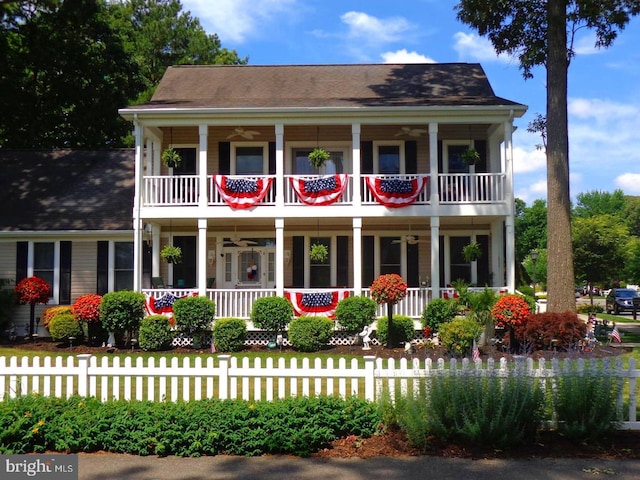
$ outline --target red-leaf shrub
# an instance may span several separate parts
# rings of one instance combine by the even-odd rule
[[[491,311],[491,316],[495,319],[496,327],[503,328],[514,328],[525,323],[531,312],[528,304],[526,300],[520,296],[516,295],[504,295],[496,302]]]
[[[378,277],[371,286],[371,297],[379,304],[396,304],[406,296],[407,285],[403,278],[396,274],[386,274]]]
[[[574,313],[569,311],[558,313],[550,312],[535,314],[531,314],[524,323],[516,328],[516,336],[526,345],[530,351],[541,350],[546,350],[553,347],[552,340],[556,340],[556,349],[565,351],[573,348],[586,336],[586,324]]]
[[[77,321],[89,323],[98,323],[100,320],[100,303],[102,299],[102,296],[97,294],[88,294],[78,297],[72,307],[72,312],[76,320]]]
[[[34,305],[40,303],[47,304],[51,295],[51,288],[47,282],[43,279],[38,277],[33,276],[31,277],[27,277],[21,280],[15,287],[15,291],[18,301],[23,304],[30,304]]]

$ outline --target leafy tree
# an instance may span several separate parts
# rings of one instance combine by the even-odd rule
[[[626,258],[624,266],[624,273],[622,278],[626,279],[626,281],[637,284],[640,283],[640,238],[633,236],[630,239],[626,249]],[[608,281],[606,285],[610,285]]]
[[[29,335],[33,336],[35,332],[34,326],[35,312],[35,304],[47,304],[51,295],[51,286],[43,279],[39,277],[33,276],[24,278],[15,286],[14,291],[19,303],[30,305],[30,312]]]
[[[517,55],[524,78],[532,78],[535,66],[545,66],[547,91],[546,131],[548,211],[548,260],[551,267],[548,273],[548,310],[552,312],[575,311],[569,184],[567,97],[569,59],[574,55],[573,42],[576,31],[584,27],[595,30],[595,46],[608,48],[633,16],[640,13],[640,3],[636,0],[562,0],[542,2],[533,0],[516,2],[496,0],[460,0],[456,6],[458,19],[489,38],[497,52]]]
[[[387,348],[393,348],[396,346],[397,338],[397,334],[393,319],[393,306],[400,301],[406,296],[407,284],[405,280],[400,276],[395,274],[382,275],[375,279],[371,286],[371,296],[376,303],[381,304],[387,304],[388,316],[388,333]]]
[[[627,202],[622,190],[616,189],[613,193],[596,190],[584,193],[577,194],[577,203],[573,211],[574,217],[587,217],[599,215],[610,215],[619,218],[623,218]]]
[[[539,199],[535,200],[531,207],[527,207],[525,203],[520,199],[516,199],[516,212],[515,225],[516,247],[516,263],[521,264],[532,250],[540,250],[546,248],[547,240],[547,212],[546,201]]]
[[[634,196],[626,196],[626,203],[624,213],[624,217],[627,225],[629,229],[629,233],[637,237],[640,237],[640,197]]]
[[[573,225],[574,267],[578,278],[590,284],[607,283],[613,278],[619,278],[625,268],[626,248],[629,242],[628,228],[619,218],[609,215],[597,215],[595,216],[575,219]]]

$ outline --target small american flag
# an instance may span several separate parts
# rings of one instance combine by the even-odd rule
[[[473,345],[472,356],[472,360],[475,361],[479,360],[480,358],[480,353],[476,340],[474,340]]]
[[[616,342],[619,343],[621,343],[621,336],[617,327],[618,326],[614,326],[613,330],[611,333],[611,339]]]

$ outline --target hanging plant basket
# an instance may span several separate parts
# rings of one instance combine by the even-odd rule
[[[168,263],[172,263],[176,264],[182,262],[182,253],[181,248],[171,245],[165,245],[161,251],[160,256]]]
[[[163,162],[167,167],[172,168],[176,168],[180,166],[182,159],[179,153],[175,149],[171,148],[166,148],[162,153],[161,157]]]
[[[482,251],[480,245],[476,242],[472,242],[464,247],[462,252],[464,257],[467,262],[471,262],[476,261],[481,257]]]
[[[308,156],[308,159],[311,166],[318,169],[325,165],[326,161],[330,158],[330,153],[326,150],[317,146]]]
[[[310,254],[310,258],[312,262],[317,263],[322,263],[326,261],[328,257],[328,251],[327,247],[323,244],[316,243],[311,246]]]
[[[474,148],[470,148],[468,149],[462,153],[462,160],[468,165],[474,165],[478,162],[480,161],[480,155],[478,151]]]

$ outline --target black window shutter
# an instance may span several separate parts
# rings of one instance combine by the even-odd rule
[[[438,171],[439,173],[443,172],[443,145],[441,140],[438,140],[437,144],[438,164]]]
[[[477,235],[476,240],[481,247],[483,253],[477,261],[477,286],[491,286],[489,258],[488,251],[489,253],[489,243],[490,237],[487,235]]]
[[[480,156],[480,160],[476,163],[475,168],[476,173],[484,172],[483,173],[488,171],[487,166],[487,142],[484,140],[475,140],[474,143],[475,148],[478,152]]]
[[[373,143],[370,141],[361,142],[360,148],[361,160],[361,174],[373,174]]]
[[[97,279],[96,294],[103,295],[108,293],[108,273],[109,245],[109,241],[97,241]]]
[[[28,257],[28,241],[17,241],[16,244],[16,284],[22,280],[27,277]]]
[[[440,293],[439,288],[444,286],[445,273],[444,268],[445,263],[444,262],[444,246],[445,244],[443,236],[439,236],[439,242],[440,250],[439,254],[440,274],[439,282],[437,285],[432,278],[432,294],[433,298],[440,298]]]
[[[275,142],[269,142],[268,149],[268,167],[269,169],[268,174],[271,175],[275,175],[276,173],[276,146]]]
[[[230,175],[231,163],[231,155],[230,142],[219,142],[218,148],[219,150],[219,174],[226,175]]]
[[[300,288],[304,287],[304,261],[305,257],[304,240],[304,236],[293,236],[293,249],[292,272],[293,276],[292,281],[294,287]]]
[[[408,174],[417,174],[417,141],[405,141],[405,172]]]
[[[362,286],[366,288],[370,287],[374,280],[374,236],[362,236]]]
[[[419,287],[419,249],[418,245],[407,244],[407,285],[410,287]]]
[[[349,268],[349,238],[346,236],[337,236],[337,253],[336,257],[337,261],[337,286],[345,287],[349,285],[349,280],[348,276]]]
[[[72,260],[72,241],[60,241],[60,273],[59,296],[59,304],[63,305],[67,305],[71,304],[71,282]]]

